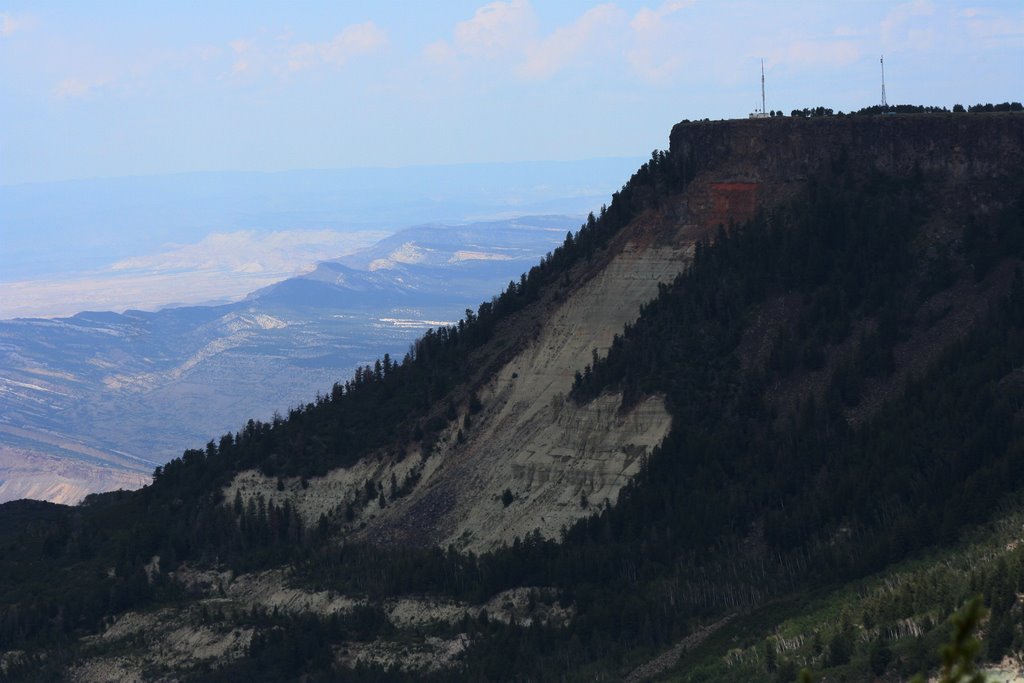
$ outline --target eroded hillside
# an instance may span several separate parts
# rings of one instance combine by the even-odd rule
[[[858,629],[814,628],[843,644],[805,647],[774,636],[758,651],[748,645],[749,617],[789,596],[862,577],[950,539],[993,514],[1000,498],[1021,488],[1024,388],[1015,369],[1024,365],[1024,116],[927,115],[684,123],[673,128],[670,153],[656,153],[602,212],[528,273],[459,323],[424,336],[400,362],[387,358],[273,424],[252,423],[172,462],[141,493],[97,498],[75,515],[59,508],[17,511],[20,520],[39,518],[31,534],[0,536],[12,553],[38,558],[38,572],[76,577],[81,586],[58,610],[37,588],[34,606],[8,596],[4,634],[21,649],[4,657],[9,668],[39,663],[37,642],[89,634],[65,660],[74,679],[121,671],[210,680],[270,680],[308,673],[396,680],[620,679],[655,675],[691,649],[714,659],[712,668],[772,681],[779,671],[758,653],[776,647],[792,664],[857,676],[877,642],[906,653],[921,632],[935,637],[967,585],[999,585],[999,624],[1016,612],[1024,576],[1005,571],[996,582],[958,573],[943,603],[870,614]],[[891,677],[918,665],[891,659],[870,664]],[[729,632],[742,649],[730,660],[717,632]],[[918,618],[919,633],[896,622]],[[206,654],[182,657],[192,642]]]
[[[672,130],[670,155],[682,190],[664,184],[656,197],[589,262],[577,264],[557,287],[549,287],[534,304],[504,322],[497,341],[466,359],[485,368],[491,358],[512,357],[455,394],[457,416],[432,445],[409,440],[378,452],[364,464],[298,485],[297,478],[286,482],[287,492],[277,491],[276,478],[245,472],[225,493],[230,500],[236,492],[282,502],[287,498],[310,519],[326,514],[341,518],[349,505],[359,513],[347,526],[361,540],[390,543],[431,543],[477,551],[487,550],[535,532],[552,539],[576,520],[616,500],[619,490],[639,470],[640,462],[666,436],[672,421],[662,398],[654,394],[627,410],[621,410],[622,396],[612,393],[581,406],[567,399],[576,373],[606,354],[614,336],[638,317],[640,307],[687,267],[698,241],[712,239],[717,228],[741,223],[796,196],[823,170],[852,165],[901,178],[940,174],[945,184],[942,212],[933,217],[934,229],[948,237],[964,214],[955,210],[966,190],[974,202],[1000,203],[986,185],[1020,155],[1022,145],[1019,117],[910,116],[885,119],[744,121],[681,123]],[[361,506],[367,480],[377,482],[388,500],[392,478],[403,483],[412,471],[419,477],[414,487],[382,509],[378,504]],[[767,337],[778,332],[778,305],[765,308]],[[977,314],[988,298],[959,303]],[[469,410],[470,393],[483,404],[479,412]],[[921,363],[948,343],[953,328]],[[406,455],[422,456],[422,462],[410,463]]]
[[[415,465],[420,476],[414,490],[385,508],[370,504],[352,526],[362,540],[453,545],[463,549],[486,550],[536,532],[549,539],[598,507],[613,504],[622,486],[639,470],[640,462],[665,437],[671,421],[661,399],[655,395],[627,412],[620,411],[621,396],[609,395],[582,407],[567,399],[576,373],[608,350],[614,336],[639,315],[640,306],[657,295],[658,286],[671,282],[689,263],[698,240],[707,239],[717,225],[746,220],[765,204],[779,201],[792,191],[790,180],[762,184],[757,193],[715,168],[700,172],[684,191],[660,200],[632,221],[591,262],[578,264],[558,286],[545,291],[539,301],[504,322],[494,347],[513,349],[512,357],[491,374],[477,379],[471,391],[483,408],[471,411],[466,389],[455,420],[426,452],[418,442],[402,443],[351,469],[307,480],[307,489],[289,481],[287,496],[277,491],[276,479],[243,472],[225,494],[230,501],[236,492],[282,502],[287,499],[308,515],[338,513],[364,496],[365,481],[404,481],[412,467],[404,457],[409,453],[422,454],[425,462]],[[471,364],[501,355],[487,346],[466,360]],[[501,500],[507,489],[513,502]]]

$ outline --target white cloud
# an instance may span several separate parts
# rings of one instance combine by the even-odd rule
[[[542,78],[550,76],[563,68],[589,49],[600,47],[607,47],[614,42],[612,33],[615,28],[625,23],[625,13],[613,4],[609,3],[591,8],[573,23],[557,29],[546,38],[526,47],[526,60],[520,66],[518,70],[521,75],[532,78]]]
[[[626,54],[626,58],[636,73],[645,81],[656,84],[668,81],[682,68],[686,61],[683,48],[687,43],[679,38],[683,27],[676,16],[676,21],[670,21],[673,16],[694,4],[693,0],[671,0],[653,9],[644,7],[638,11],[630,22],[631,33],[630,37],[631,45]]]
[[[867,36],[867,32],[862,28],[856,28],[848,25],[845,25],[834,28],[833,35],[837,37],[850,38],[855,38]]]
[[[63,79],[56,85],[53,92],[56,97],[60,99],[76,98],[85,96],[96,90],[104,87],[110,84],[113,79],[107,75],[102,77],[93,77],[89,78],[75,77]]]
[[[502,0],[479,7],[471,18],[457,23],[451,41],[441,40],[428,44],[423,51],[424,57],[435,64],[453,65],[458,62],[468,65],[481,62],[496,62],[520,78],[529,79],[547,78],[588,56],[611,53],[619,46],[619,39],[628,17],[622,10],[610,2],[592,7],[570,23],[557,28],[545,36],[540,35],[536,13],[528,0]]]
[[[231,70],[233,74],[240,74],[249,70],[251,66],[250,55],[252,48],[252,44],[249,40],[237,39],[229,42],[229,46],[234,54],[234,60],[232,64]]]
[[[32,29],[35,23],[35,17],[28,15],[16,16],[6,13],[0,13],[0,37],[6,38],[18,32],[24,32]]]
[[[307,41],[294,42],[292,31],[285,31],[271,40],[261,40],[253,38],[239,38],[228,43],[233,55],[230,71],[232,76],[250,79],[268,75],[286,77],[290,74],[327,67],[341,68],[357,57],[375,52],[388,43],[388,36],[375,22],[367,22],[346,26],[329,40],[317,42]]]
[[[970,8],[963,11],[961,15],[965,21],[969,38],[974,44],[981,43],[988,47],[993,47],[1001,43],[1009,42],[1024,46],[1024,8],[1015,13],[1000,14],[991,10],[981,10],[974,8]]]
[[[880,27],[883,44],[887,50],[892,50],[906,46],[910,39],[914,39],[914,47],[929,47],[920,42],[923,30],[907,27],[920,17],[930,16],[934,14],[934,8],[930,0],[912,0],[894,7],[881,22]]]
[[[828,40],[801,40],[797,39],[778,50],[770,51],[767,56],[767,62],[769,66],[780,64],[803,67],[818,65],[825,66],[846,66],[856,62],[862,57],[862,51],[857,42],[848,39]]]
[[[526,0],[494,1],[478,9],[472,18],[456,24],[454,31],[455,48],[460,52],[473,57],[492,59],[514,52],[520,52],[536,33],[536,17],[532,7]]]
[[[638,11],[631,22],[631,28],[638,33],[659,30],[666,18],[685,8],[692,6],[696,0],[671,0],[654,9],[643,8]]]
[[[448,64],[454,61],[457,55],[455,50],[446,40],[440,40],[426,45],[423,51],[424,57],[434,64]]]
[[[347,26],[329,41],[317,43],[302,42],[290,48],[287,63],[291,71],[304,70],[322,65],[343,66],[354,57],[372,52],[388,43],[386,33],[372,21],[363,23]]]

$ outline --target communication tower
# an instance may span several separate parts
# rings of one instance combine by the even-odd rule
[[[761,80],[762,102],[762,106],[760,110],[755,109],[755,111],[748,116],[752,119],[759,118],[766,118],[769,116],[766,110],[765,89],[765,85],[764,64],[762,58],[761,63]]]
[[[765,95],[765,85],[764,66],[763,57],[761,60],[761,74],[762,106],[761,110],[762,114],[766,112]]]
[[[881,94],[881,103],[882,107],[887,108],[886,93],[885,87],[884,70],[884,55],[880,56],[881,74],[882,79]]]

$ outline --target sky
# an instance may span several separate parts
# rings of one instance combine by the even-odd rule
[[[881,102],[880,56],[884,54],[887,102],[947,106],[1024,100],[1024,0],[612,0],[311,1],[0,1],[0,317],[68,315],[86,309],[154,308],[171,303],[235,300],[260,286],[307,270],[406,226],[436,220],[455,221],[529,211],[578,215],[597,209],[651,151],[667,147],[670,126],[684,119],[745,117],[760,104],[761,62],[765,70],[768,110],[824,106],[845,112]]]
[[[0,2],[0,184],[212,170],[281,170],[644,156],[666,145],[670,126],[683,119],[743,117],[760,104],[760,61],[764,59],[769,110],[824,105],[839,111],[880,102],[879,56],[884,54],[888,102],[945,105],[1024,100],[1024,4],[1021,0],[953,1],[618,0],[606,3],[572,0],[311,2],[76,2]]]

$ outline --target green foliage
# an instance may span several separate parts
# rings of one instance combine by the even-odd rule
[[[616,513],[581,525],[595,542],[610,529],[614,538],[671,537],[676,548],[656,557],[670,563],[673,552],[741,541],[750,525],[763,518],[765,539],[779,551],[816,548],[821,573],[837,578],[870,571],[916,548],[951,537],[963,523],[983,519],[1001,492],[1013,490],[1022,482],[1018,436],[1024,427],[1014,407],[1022,398],[1021,387],[999,382],[1009,369],[1024,361],[1020,287],[964,340],[954,345],[924,377],[910,383],[904,394],[853,433],[842,410],[860,403],[865,375],[891,373],[892,349],[911,323],[901,309],[915,287],[913,246],[924,210],[915,203],[928,194],[915,184],[841,176],[813,184],[808,200],[718,236],[714,244],[699,247],[692,268],[643,309],[639,321],[613,342],[609,355],[578,379],[572,395],[582,402],[611,387],[622,391],[626,405],[654,392],[664,394],[675,419],[671,433],[637,480],[622,492]],[[796,369],[798,355],[784,349],[800,344],[825,350],[849,339],[852,319],[879,319],[875,333],[863,339],[858,352],[837,361],[823,404],[809,396],[781,421],[761,400],[764,387]],[[794,335],[781,332],[764,372],[738,370],[734,353],[752,310],[766,299],[796,294],[804,301]],[[999,218],[1005,233],[1024,234],[1019,214],[1012,211]],[[833,537],[842,524],[845,536]]]
[[[989,103],[972,105],[968,108],[968,113],[1015,112],[1019,112],[1024,111],[1024,106],[1019,102],[1006,102],[998,104]]]
[[[874,675],[879,676],[884,674],[892,660],[892,651],[884,638],[878,638],[873,641],[869,653],[869,668]]]
[[[948,108],[936,106],[910,105],[873,105],[848,113],[852,115],[869,116],[884,114],[938,114],[949,113]],[[1005,102],[998,104],[991,103],[971,105],[966,109],[960,104],[954,105],[952,113],[966,113],[1020,112],[1024,110],[1024,106],[1019,102]],[[836,113],[830,108],[819,106],[808,108],[794,109],[791,113],[791,117],[801,117],[806,118],[832,116]],[[837,114],[843,116],[842,111]]]
[[[951,641],[942,648],[942,672],[938,683],[985,683],[985,676],[977,670],[975,660],[980,650],[981,644],[974,635],[985,615],[985,611],[980,597],[976,597],[952,618],[953,632]],[[919,675],[912,680],[916,683],[924,683],[924,677]]]
[[[852,634],[848,629],[844,628],[835,633],[829,643],[828,648],[828,665],[832,667],[838,667],[848,663],[853,653],[853,647]]]

